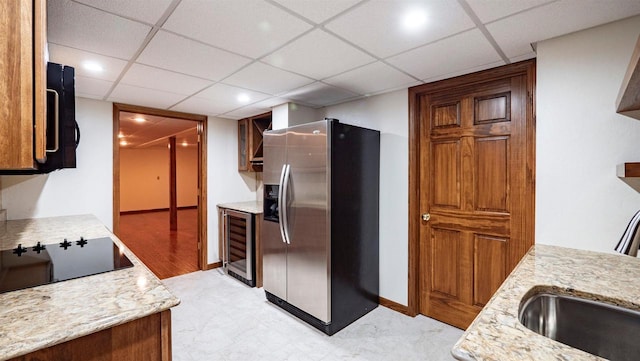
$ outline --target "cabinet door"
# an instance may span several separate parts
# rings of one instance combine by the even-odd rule
[[[35,144],[34,151],[34,157],[38,162],[43,163],[46,161],[46,137],[47,131],[46,127],[47,123],[46,116],[46,95],[47,79],[45,53],[47,40],[46,33],[47,26],[46,19],[46,0],[34,0],[34,15],[33,26],[34,32],[33,36],[34,42],[33,46],[34,56],[33,76],[34,84],[34,140]]]
[[[238,121],[238,170],[243,171],[262,172],[263,168],[263,132],[266,130],[271,130],[271,112],[248,118],[242,119]]]
[[[238,121],[238,171],[249,171],[249,158],[248,125],[248,119],[242,119]]]
[[[31,1],[1,1],[0,6],[0,58],[0,73],[4,74],[3,80],[0,84],[0,145],[0,168],[5,169],[33,168],[33,79],[33,62],[32,19],[33,5]]]
[[[0,73],[5,74],[4,80],[0,84],[0,156],[0,169],[31,169],[35,167],[34,158],[40,161],[45,161],[46,107],[46,75],[44,57],[44,50],[46,42],[46,2],[41,0],[0,1]]]

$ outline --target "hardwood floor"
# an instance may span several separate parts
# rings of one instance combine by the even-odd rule
[[[197,209],[178,210],[178,230],[174,231],[169,231],[169,211],[151,212],[132,214],[120,214],[120,238],[126,245],[155,275],[162,279],[193,272],[198,270],[197,229]]]

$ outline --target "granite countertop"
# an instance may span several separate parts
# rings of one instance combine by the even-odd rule
[[[61,242],[65,238],[71,240],[110,237],[133,263],[134,267],[76,279],[0,294],[0,360],[5,360],[109,328],[162,311],[178,305],[180,301],[121,243],[94,215],[81,215],[49,218],[7,221],[0,224],[0,250],[15,248],[19,243],[27,247],[35,245],[39,241],[45,244]]]
[[[520,262],[454,346],[451,353],[460,360],[601,360],[601,358],[544,337],[528,329],[519,322],[518,315],[519,304],[524,296],[533,288],[558,294],[567,294],[614,304],[640,311],[640,260],[633,257],[572,249],[545,245],[534,245]]]
[[[226,203],[218,204],[217,207],[235,210],[255,214],[259,214],[263,213],[263,203],[260,201],[248,201],[244,202],[240,202]]]

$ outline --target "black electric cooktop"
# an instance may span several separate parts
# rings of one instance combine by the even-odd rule
[[[63,281],[126,268],[134,266],[130,260],[124,255],[113,241],[107,237],[87,240],[81,237],[80,240],[72,241],[64,240],[63,242],[43,245],[38,242],[37,246],[25,247],[21,245],[13,249],[0,251],[0,293]]]

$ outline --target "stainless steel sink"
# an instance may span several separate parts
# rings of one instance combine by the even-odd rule
[[[524,326],[537,333],[562,343],[598,356],[612,360],[640,360],[640,312],[604,303],[576,297],[543,292],[535,292],[522,300],[519,309],[519,320]]]

